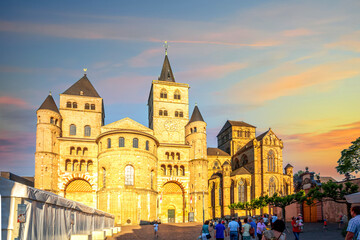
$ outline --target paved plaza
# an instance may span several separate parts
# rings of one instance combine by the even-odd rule
[[[193,223],[187,223],[183,224],[159,224],[159,240],[196,240],[200,233],[201,224]],[[305,226],[304,233],[301,233],[300,238],[302,240],[341,240],[345,239],[341,236],[341,231],[337,229],[337,224],[330,223],[327,230],[323,230],[322,223],[306,223]],[[153,226],[149,225],[143,225],[141,226],[126,226],[122,227],[122,232],[109,239],[114,240],[143,240],[156,239],[153,235]],[[292,232],[288,232],[287,235],[287,240],[294,240]],[[291,226],[288,222],[287,226],[290,231],[292,230]],[[227,236],[226,240],[230,240]]]

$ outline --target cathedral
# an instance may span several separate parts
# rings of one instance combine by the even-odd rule
[[[86,74],[60,95],[59,108],[50,93],[37,111],[37,122],[35,164],[35,187],[64,197],[113,214],[117,225],[137,224],[159,220],[163,223],[201,222],[205,219],[235,215],[245,215],[244,211],[230,211],[227,206],[231,203],[240,201],[245,202],[260,196],[273,193],[288,194],[293,191],[293,168],[289,164],[283,169],[282,151],[283,143],[271,129],[256,137],[256,127],[241,121],[227,121],[217,136],[219,148],[207,148],[206,123],[197,105],[189,114],[189,84],[176,82],[166,53],[159,79],[152,81],[148,99],[148,127],[129,118],[125,118],[105,125],[105,115],[103,99],[89,80]],[[270,208],[261,209],[261,213],[270,212]]]

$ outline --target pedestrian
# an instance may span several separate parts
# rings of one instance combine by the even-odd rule
[[[238,223],[236,222],[234,217],[233,217],[231,222],[228,224],[228,228],[229,232],[230,240],[238,240],[239,232],[239,227],[240,227]]]
[[[294,217],[292,219],[292,224],[291,222],[293,229],[293,233],[295,237],[295,240],[299,240],[299,235],[301,231],[301,230],[296,221],[298,220]]]
[[[157,221],[155,221],[154,226],[154,235],[157,239],[158,238],[158,234],[159,226]]]
[[[346,238],[345,236],[345,240],[358,239],[359,239],[360,235],[359,233],[360,231],[360,206],[354,206],[352,207],[351,208],[351,214],[352,218],[350,220],[348,224]]]
[[[244,220],[244,224],[242,228],[242,236],[243,240],[251,240],[251,237],[250,232],[251,226],[248,222],[248,220],[246,217]]]
[[[209,220],[206,220],[202,227],[201,234],[205,234],[207,239],[210,239],[211,237],[209,230]]]
[[[268,224],[268,220],[269,220],[266,214],[263,215],[264,224],[267,226]]]
[[[269,217],[270,229],[272,226],[272,220],[273,216],[271,215],[269,215]]]
[[[249,224],[251,225],[250,234],[253,239],[256,239],[257,233],[256,228],[257,230],[257,224],[256,224],[254,219],[253,218],[249,218],[248,221]]]
[[[278,220],[277,214],[273,214],[275,215],[272,217],[272,223],[273,223],[277,220]]]
[[[324,226],[323,227],[324,230],[327,230],[327,219],[325,215],[323,222]]]
[[[301,213],[298,214],[299,222],[299,226],[302,233],[303,231],[304,226],[303,222],[303,218]]]
[[[237,221],[239,225],[239,239],[243,238],[242,237],[241,234],[242,230],[242,226],[241,219],[240,216],[237,220]]]
[[[225,236],[224,238],[224,231],[227,238],[227,235],[225,231],[226,229],[222,222],[221,223],[221,219],[219,219],[218,222],[218,224],[216,224],[215,231],[215,236],[216,240],[224,240]]]
[[[339,219],[339,224],[338,228],[341,229],[343,226],[343,216],[340,212]]]
[[[273,224],[273,226],[271,230],[268,230],[264,231],[263,235],[261,240],[274,240],[272,239],[281,240],[286,240],[286,235],[284,232],[285,228],[285,224],[284,221],[280,220],[276,220]]]
[[[263,233],[266,229],[266,224],[265,226],[263,218],[260,218],[259,222],[257,223],[257,227],[256,231],[257,233],[258,239],[262,239],[262,235]]]

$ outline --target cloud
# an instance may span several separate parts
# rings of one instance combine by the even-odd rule
[[[337,150],[340,152],[341,150],[350,146],[352,141],[356,140],[360,135],[360,122],[353,122],[353,123],[337,126],[337,127],[326,132],[319,133],[319,132],[284,135],[284,139],[292,149],[299,151],[316,151]]]
[[[19,108],[26,109],[32,108],[27,102],[22,99],[18,98],[16,98],[8,96],[4,96],[0,97],[0,105],[13,105]]]
[[[190,79],[194,81],[201,79],[203,80],[216,79],[224,77],[227,75],[245,68],[248,66],[246,63],[232,62],[221,65],[209,65],[201,67],[196,67],[192,66],[192,69],[187,71],[177,73],[177,74],[180,78],[181,79]]]
[[[321,64],[313,67],[308,68],[289,62],[283,64],[274,69],[256,76],[243,80],[238,84],[222,91],[216,93],[222,96],[227,96],[232,95],[237,101],[245,101],[249,103],[258,104],[284,96],[293,95],[306,88],[315,85],[323,83],[329,83],[354,77],[360,75],[360,58],[354,58],[339,62],[334,62]],[[235,99],[231,99],[232,102]]]
[[[158,66],[158,63],[153,61],[154,57],[157,57],[161,55],[161,54],[164,50],[160,48],[152,48],[144,51],[138,55],[128,60],[129,65],[132,67],[141,67]]]
[[[314,33],[314,32],[308,29],[303,28],[299,28],[297,29],[287,30],[282,32],[282,35],[286,37],[293,37],[306,36],[313,35]]]
[[[360,52],[360,31],[357,31],[353,32],[344,36],[340,37],[339,41],[334,42],[326,45],[326,47],[331,48],[335,48],[352,51],[359,52]]]

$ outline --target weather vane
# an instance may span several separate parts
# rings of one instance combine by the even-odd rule
[[[86,74],[87,68],[83,68],[84,74]]]
[[[166,40],[164,44],[165,51],[165,55],[167,55],[168,46],[168,42]]]

